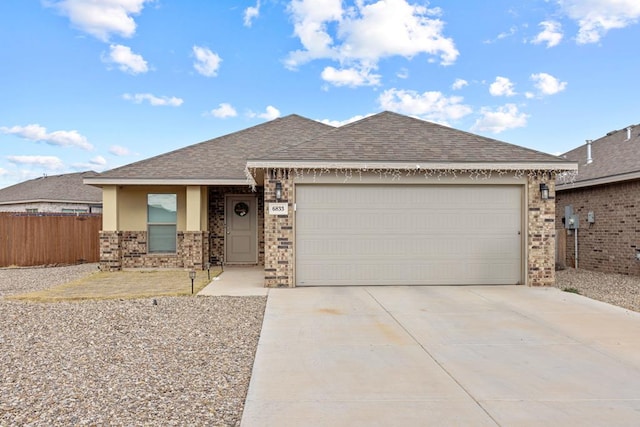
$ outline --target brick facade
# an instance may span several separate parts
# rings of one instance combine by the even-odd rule
[[[264,265],[265,254],[264,225],[264,210],[265,202],[262,188],[257,188],[255,192],[248,186],[231,186],[209,187],[209,204],[208,208],[209,214],[209,225],[210,235],[209,239],[210,245],[210,254],[212,263],[217,264],[224,260],[225,224],[225,195],[249,194],[257,196],[258,233],[258,265]]]
[[[264,198],[265,204],[275,202],[285,202],[289,204],[288,215],[264,215],[265,251],[265,287],[294,287],[293,273],[294,253],[294,238],[293,179],[286,170],[279,169],[275,170],[265,170]],[[280,200],[276,200],[275,194],[276,182],[282,182],[282,195]]]
[[[528,180],[527,221],[528,225],[527,236],[527,248],[528,256],[527,263],[528,285],[533,286],[552,286],[555,282],[555,201],[553,197],[556,182],[546,174],[542,174]],[[539,185],[544,182],[549,188],[550,196],[548,200],[542,200]]]
[[[209,232],[178,232],[177,254],[147,254],[147,231],[137,231],[101,232],[101,268],[110,271],[126,268],[151,267],[202,269],[207,261],[219,262],[224,259],[224,236],[225,196],[233,194],[252,194],[252,190],[244,186],[210,187],[209,192]],[[259,188],[257,193],[258,209],[258,233],[259,263],[265,266],[265,287],[295,287],[294,276],[295,243],[294,222],[295,215],[293,202],[294,188],[293,178],[288,171],[280,169],[265,170],[264,188]],[[528,284],[532,286],[551,286],[555,280],[555,227],[556,220],[555,201],[553,197],[545,201],[541,200],[539,185],[543,181],[550,187],[550,194],[554,195],[554,183],[546,173],[529,179],[527,192],[526,219],[528,225],[526,239],[526,272]],[[264,211],[268,203],[276,202],[275,189],[277,181],[282,184],[282,198],[277,202],[286,202],[289,206],[288,215],[269,215]]]
[[[527,283],[531,286],[552,286],[555,282],[555,201],[553,197],[555,186],[554,180],[550,178],[549,174],[540,174],[529,179],[527,185],[527,205],[526,266]],[[295,254],[294,240],[293,179],[285,170],[266,170],[265,175],[265,204],[275,201],[275,184],[279,181],[282,185],[282,202],[289,202],[289,215],[265,215],[264,231],[265,235],[265,287],[291,287],[295,286],[293,269]],[[548,185],[551,197],[547,200],[541,200],[539,184],[543,182]]]
[[[121,247],[122,233],[114,231],[100,231],[99,235],[100,243],[100,269],[103,271],[118,271],[122,269],[122,252]]]
[[[579,216],[578,242],[578,267],[584,269],[612,273],[640,275],[640,262],[636,257],[640,247],[640,215],[638,211],[640,204],[640,180],[559,191],[556,196],[556,221],[559,228],[563,227],[562,219],[565,214],[565,206],[572,205],[574,213]],[[568,266],[575,266],[575,231],[567,230],[566,249],[566,261]],[[594,212],[595,222],[590,225],[587,220],[588,212]]]
[[[208,232],[177,232],[177,250],[175,254],[147,254],[147,231],[125,231],[111,232],[100,231],[101,244],[100,251],[100,270],[105,271],[116,271],[125,268],[170,268],[203,269],[208,251]]]

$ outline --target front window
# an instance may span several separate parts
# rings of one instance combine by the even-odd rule
[[[147,210],[148,214],[148,253],[176,253],[177,215],[177,194],[148,194]]]

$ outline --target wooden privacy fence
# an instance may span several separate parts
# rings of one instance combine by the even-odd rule
[[[99,233],[102,223],[102,214],[38,214],[0,213],[0,268],[13,265],[20,266],[26,266],[60,264],[70,264],[99,261]]]

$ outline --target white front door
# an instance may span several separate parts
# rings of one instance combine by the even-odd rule
[[[247,195],[231,195],[226,197],[225,220],[226,231],[225,232],[225,263],[232,264],[256,264],[258,261],[257,240],[257,205],[255,196]]]

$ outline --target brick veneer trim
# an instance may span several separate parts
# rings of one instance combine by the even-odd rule
[[[523,220],[526,225],[525,258],[525,269],[526,283],[530,286],[549,286],[555,284],[555,201],[553,197],[546,200],[541,200],[540,183],[546,183],[549,188],[550,194],[554,194],[555,184],[549,173],[540,173],[534,176],[529,177],[525,194],[527,198],[525,205],[526,211]],[[278,169],[267,169],[265,173],[264,195],[265,205],[275,201],[275,186],[277,181],[282,184],[282,199],[278,202],[287,202],[289,206],[289,215],[265,215],[264,220],[265,246],[265,287],[294,287],[295,239],[293,231],[295,218],[293,206],[293,194],[294,190],[293,177],[288,174],[286,170]]]

